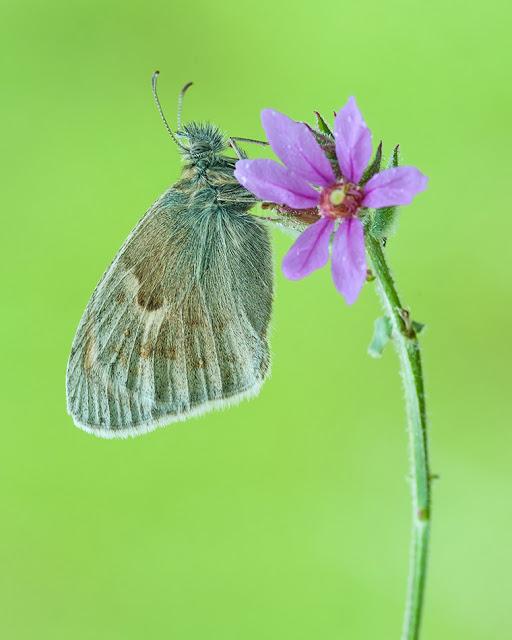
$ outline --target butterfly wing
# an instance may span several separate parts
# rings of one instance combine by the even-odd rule
[[[272,300],[272,272],[271,251],[267,230],[256,219],[234,205],[225,206],[209,200],[193,202],[178,190],[170,189],[150,210],[133,231],[96,288],[87,306],[74,339],[67,372],[68,411],[78,426],[101,437],[124,437],[150,431],[156,427],[238,401],[256,394],[269,371],[270,363],[267,336]]]

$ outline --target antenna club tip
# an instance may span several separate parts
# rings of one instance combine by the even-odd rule
[[[187,82],[182,88],[180,94],[182,98],[188,90],[194,83],[191,81],[189,82]]]

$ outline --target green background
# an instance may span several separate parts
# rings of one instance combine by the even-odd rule
[[[150,95],[150,72],[159,67],[161,97],[172,119],[179,87],[188,80],[196,82],[185,102],[185,119],[210,119],[232,135],[261,137],[259,110],[270,106],[301,120],[318,108],[328,115],[354,93],[376,139],[401,143],[405,162],[418,165],[430,178],[429,190],[402,212],[399,232],[389,244],[389,256],[404,300],[428,327],[423,341],[431,432],[433,471],[442,476],[435,484],[434,523],[424,639],[481,640],[512,637],[511,483],[510,354],[511,301],[510,218],[511,11],[509,2],[426,1],[221,2],[11,1],[0,5],[2,207],[0,525],[0,637],[7,639],[71,639],[281,640],[399,638],[405,590],[410,522],[405,423],[396,357],[391,350],[376,362],[365,353],[379,307],[372,284],[350,308],[336,294],[327,269],[297,284],[284,280],[277,265],[292,239],[274,233],[277,290],[272,332],[273,374],[256,400],[127,441],[101,441],[74,428],[65,410],[64,369],[75,328],[94,285],[135,222],[180,172],[178,153],[160,123]]]

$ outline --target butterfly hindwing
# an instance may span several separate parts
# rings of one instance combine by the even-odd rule
[[[256,394],[269,371],[269,355],[267,337],[272,301],[272,267],[270,246],[266,228],[244,210],[170,189],[150,210],[131,234],[98,285],[86,309],[74,340],[67,373],[68,410],[78,426],[103,437],[121,437],[146,432],[156,427]]]

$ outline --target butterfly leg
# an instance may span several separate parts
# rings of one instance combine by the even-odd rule
[[[234,150],[236,154],[239,159],[246,159],[247,155],[240,148],[237,144],[237,142],[242,142],[256,144],[262,146],[267,146],[270,144],[267,142],[249,138],[241,137],[235,137],[231,136],[228,140],[229,144]]]
[[[244,142],[249,143],[256,144],[260,146],[269,146],[269,142],[254,139],[242,137],[235,137],[231,136],[230,139],[231,140],[238,142]]]
[[[235,140],[236,139],[231,137],[227,139],[230,146],[231,146],[239,160],[245,159],[248,157],[246,153],[239,147]]]

